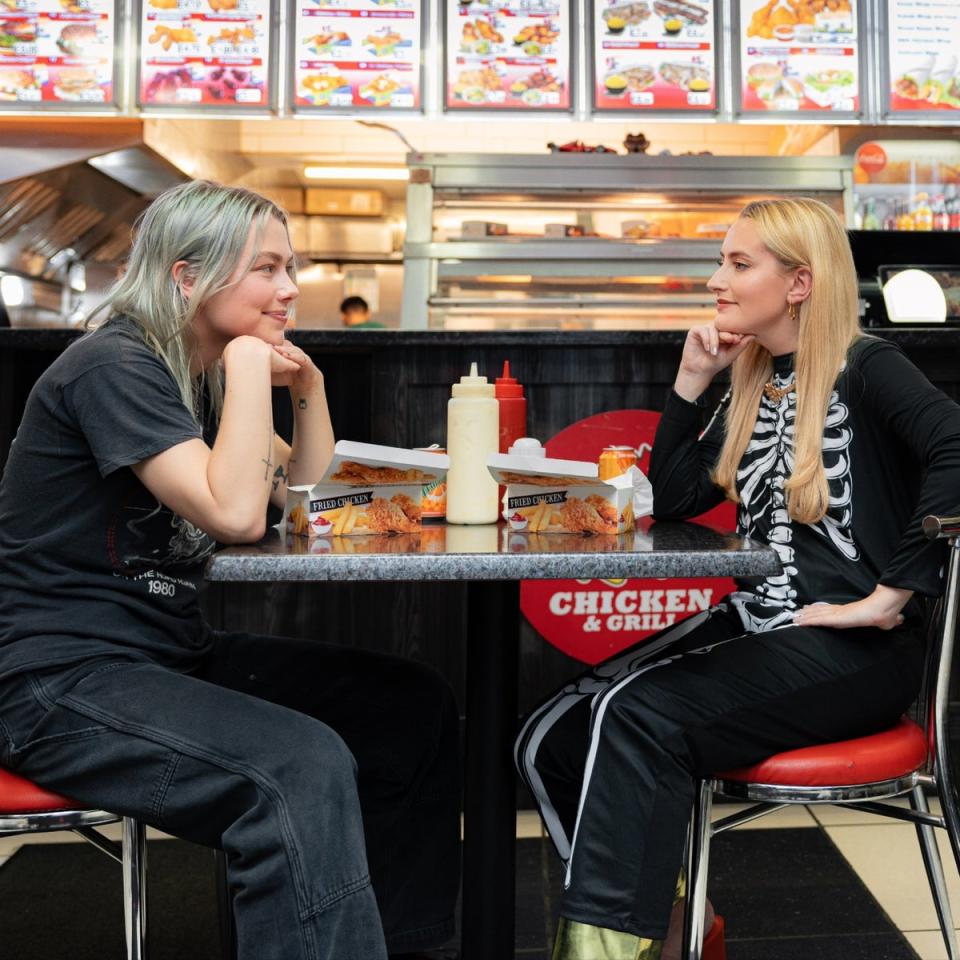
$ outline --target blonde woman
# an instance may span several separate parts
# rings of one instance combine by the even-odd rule
[[[425,667],[393,658],[309,641],[212,632],[201,619],[197,595],[203,564],[216,542],[249,542],[264,535],[268,503],[283,505],[286,483],[319,479],[330,459],[334,442],[322,374],[304,352],[283,339],[298,294],[285,214],[267,200],[245,190],[196,181],[166,192],[151,205],[139,224],[127,271],[109,296],[100,325],[63,352],[33,388],[0,487],[0,762],[50,789],[226,852],[240,960],[377,960],[388,954],[416,955],[450,937],[458,876],[459,816],[456,706],[446,685]],[[273,432],[271,385],[288,387],[296,416],[292,449]]]
[[[717,300],[715,320],[688,333],[676,379],[658,429],[650,467],[657,519],[693,517],[729,498],[738,504],[738,532],[774,547],[784,572],[758,583],[744,583],[723,602],[592,669],[533,711],[517,743],[517,761],[567,869],[554,960],[646,960],[679,956],[679,873],[695,778],[753,763],[782,750],[872,733],[893,724],[914,698],[920,682],[923,642],[916,595],[938,594],[943,548],[922,538],[920,520],[927,513],[960,513],[960,408],[930,384],[897,348],[858,329],[856,272],[843,226],[830,208],[815,200],[785,199],[748,204],[726,235],[717,271],[707,284]],[[732,365],[732,387],[703,431],[700,399],[716,375]]]

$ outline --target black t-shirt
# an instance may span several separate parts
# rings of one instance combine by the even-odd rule
[[[784,484],[794,470],[793,441],[797,393],[789,390],[778,402],[762,395],[755,427],[738,469],[738,533],[771,546],[780,558],[784,573],[757,583],[745,582],[729,597],[748,631],[763,631],[791,622],[796,609],[813,602],[847,603],[870,595],[878,583],[932,596],[940,593],[945,544],[926,540],[920,524],[926,514],[957,515],[960,511],[960,407],[929,382],[894,344],[872,337],[863,337],[852,347],[830,399],[823,436],[823,457],[831,498],[826,516],[816,524],[795,523],[787,516]],[[724,493],[709,480],[723,441],[728,394],[699,438],[700,408],[671,393],[656,435],[650,465],[655,517],[681,519],[697,515],[723,501]],[[775,358],[773,384],[782,388],[794,383],[793,355]]]
[[[193,660],[209,643],[197,603],[203,562],[215,546],[210,537],[160,504],[138,480],[129,466],[204,433],[183,403],[171,372],[143,341],[134,322],[117,317],[71,345],[41,376],[32,390],[0,484],[0,678],[23,670],[116,654],[176,665]]]

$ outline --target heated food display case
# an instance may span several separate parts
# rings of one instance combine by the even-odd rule
[[[713,317],[713,298],[704,285],[714,270],[725,229],[747,201],[766,196],[798,195],[820,197],[852,224],[852,158],[734,157],[703,156],[655,157],[605,154],[507,155],[411,154],[407,206],[402,327],[409,329],[683,329]]]

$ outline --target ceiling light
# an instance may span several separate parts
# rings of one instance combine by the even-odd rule
[[[341,167],[307,166],[303,168],[303,176],[308,179],[319,180],[337,180],[404,181],[408,180],[409,172],[407,168],[387,167]]]
[[[5,274],[0,277],[0,298],[6,306],[11,307],[21,306],[25,300],[25,285],[20,277],[13,275]]]

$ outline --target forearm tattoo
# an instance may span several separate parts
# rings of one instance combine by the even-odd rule
[[[281,483],[289,486],[289,475],[285,472],[282,464],[275,470],[272,488],[275,493],[279,488]]]
[[[265,465],[264,482],[270,479],[270,472],[273,465],[272,457],[274,445],[272,425],[271,423],[270,438],[268,452],[266,458],[261,460]]]
[[[298,398],[298,408],[302,410],[307,409],[308,404],[306,398]]]

